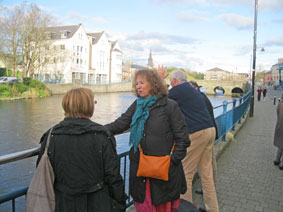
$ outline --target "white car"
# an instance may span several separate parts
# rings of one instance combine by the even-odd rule
[[[18,78],[14,77],[0,77],[0,83],[10,83],[17,82],[20,80]]]

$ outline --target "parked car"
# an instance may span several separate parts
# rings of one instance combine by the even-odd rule
[[[0,83],[10,83],[17,82],[20,80],[18,78],[14,77],[0,77]]]

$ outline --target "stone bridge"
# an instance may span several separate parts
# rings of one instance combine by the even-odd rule
[[[82,85],[78,84],[46,84],[46,86],[50,89],[52,94],[63,94],[67,92],[69,90],[73,88],[81,87],[85,87],[89,88],[95,92],[128,92],[132,91],[132,83],[130,82],[126,82],[124,83],[100,84],[93,84],[95,85],[86,84]],[[224,91],[224,95],[230,95],[231,97],[232,93],[234,93],[238,91],[247,92],[248,90],[248,83],[245,81],[223,81],[203,80],[195,80],[198,84],[198,85],[203,87],[206,89],[206,93],[210,95],[214,95],[216,93],[215,90],[217,88]],[[169,80],[166,80],[168,84],[170,84]]]
[[[210,95],[216,94],[215,89],[223,90],[224,91],[224,95],[232,95],[232,93],[238,93],[247,92],[249,88],[248,83],[247,81],[234,80],[234,81],[215,80],[195,80],[198,84],[198,85],[203,87],[206,89],[206,93]]]

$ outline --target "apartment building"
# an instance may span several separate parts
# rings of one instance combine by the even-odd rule
[[[113,42],[108,40],[104,32],[94,33],[87,33],[82,24],[77,25],[52,27],[47,28],[46,32],[48,36],[49,44],[44,47],[44,51],[50,54],[45,54],[44,58],[41,58],[39,62],[43,64],[34,74],[34,78],[47,82],[70,83],[74,83],[83,84],[87,83],[91,84],[98,83],[108,83],[112,81],[121,81],[122,67],[122,52],[117,41]]]

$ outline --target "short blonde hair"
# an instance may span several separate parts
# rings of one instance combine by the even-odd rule
[[[63,108],[65,113],[65,117],[74,118],[92,117],[94,110],[94,95],[92,91],[90,89],[86,88],[77,88],[69,91],[65,94],[63,98],[62,105]]]
[[[153,95],[154,95],[158,97],[161,97],[168,94],[168,88],[165,81],[162,77],[156,70],[146,69],[142,69],[137,71],[136,70],[133,81],[133,85],[134,94],[137,96],[139,96],[136,89],[136,80],[138,75],[144,76],[148,82],[149,82],[152,88],[150,92],[152,96]]]

